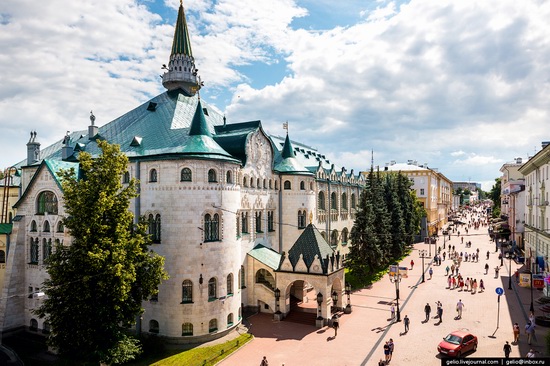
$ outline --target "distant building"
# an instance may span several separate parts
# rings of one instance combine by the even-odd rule
[[[427,214],[427,221],[425,227],[422,228],[422,237],[430,236],[436,234],[444,225],[448,220],[448,216],[452,208],[452,181],[436,169],[429,168],[427,164],[419,165],[416,161],[410,160],[406,163],[397,163],[394,161],[386,164],[383,171],[400,172],[409,178],[412,184],[412,188],[415,192],[417,197],[426,210]]]
[[[537,273],[548,271],[548,260],[550,244],[550,199],[548,186],[550,187],[550,142],[543,142],[541,150],[521,166],[518,170],[524,177],[525,185],[525,223],[524,228],[525,250],[525,255],[531,266],[531,270]]]
[[[506,217],[512,234],[510,239],[514,247],[521,250],[524,248],[523,241],[525,218],[525,179],[523,175],[519,170],[523,163],[523,158],[516,158],[514,161],[505,163],[500,169],[502,173],[501,180],[501,215]]]

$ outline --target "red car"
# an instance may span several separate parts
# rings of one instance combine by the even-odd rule
[[[478,343],[477,337],[472,334],[468,332],[459,330],[452,332],[445,337],[438,346],[438,350],[440,353],[450,357],[462,357],[466,353],[470,351],[476,351]]]

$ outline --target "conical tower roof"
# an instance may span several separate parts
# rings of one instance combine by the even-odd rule
[[[302,165],[298,160],[295,155],[293,147],[288,134],[287,134],[282,151],[282,160],[276,164],[274,170],[281,173],[290,174],[303,174],[312,175],[313,173]]]

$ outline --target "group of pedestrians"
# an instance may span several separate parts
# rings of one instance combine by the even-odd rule
[[[383,361],[382,358],[379,362],[379,366],[383,366],[389,364],[392,358],[392,355],[394,351],[394,343],[392,338],[391,338],[387,341],[386,341],[383,347],[385,357]]]
[[[456,276],[449,275],[447,281],[448,285],[447,288],[451,290],[458,288],[460,292],[464,291],[465,292],[470,292],[475,295],[479,289],[480,294],[485,290],[485,286],[482,278],[478,284],[477,279],[472,278],[468,278],[464,279],[460,273]]]

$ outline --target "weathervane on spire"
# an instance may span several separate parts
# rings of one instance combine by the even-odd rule
[[[94,126],[94,123],[96,118],[94,114],[93,115],[93,111],[90,111],[90,117],[91,125]]]
[[[287,121],[283,123],[283,129],[287,130],[287,135],[288,133],[288,119]]]

